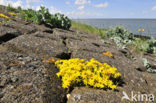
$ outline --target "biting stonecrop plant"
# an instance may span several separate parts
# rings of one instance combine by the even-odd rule
[[[16,13],[12,12],[8,12],[8,14],[12,16],[16,16]]]
[[[68,30],[71,26],[71,21],[68,17],[64,15],[59,13],[55,14],[54,15],[50,14],[49,10],[44,7],[40,7],[40,10],[36,11],[31,9],[25,10],[24,10],[20,13],[24,14],[22,16],[22,18],[27,20],[30,21],[31,21],[38,24],[44,24],[49,27],[52,28],[59,28]]]
[[[84,59],[74,58],[75,59],[63,60],[58,60],[55,62],[55,66],[59,69],[59,72],[57,74],[58,77],[62,77],[62,83],[63,81],[62,87],[64,88],[68,88],[74,86],[83,85],[90,86],[95,88],[108,89],[114,89],[116,88],[118,84],[118,80],[120,79],[121,75],[117,70],[117,68],[113,67],[112,67],[106,63],[101,63],[98,61],[94,59],[92,59],[89,61],[85,61]]]
[[[10,19],[10,17],[9,17],[4,14],[0,13],[0,23],[8,23]],[[2,18],[2,19],[1,20],[1,18]]]
[[[0,17],[2,18],[9,19],[9,17],[4,14],[0,13]]]

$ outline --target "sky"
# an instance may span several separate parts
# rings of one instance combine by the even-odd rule
[[[42,6],[49,8],[49,11],[54,14],[55,13],[60,13],[64,14],[73,19],[82,18],[155,18],[156,20],[156,0],[0,0],[0,4],[2,5],[6,5],[10,4],[14,7],[16,7],[20,6],[25,9],[30,8],[37,10],[39,10],[39,7]]]

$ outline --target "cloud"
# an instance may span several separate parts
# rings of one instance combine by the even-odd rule
[[[27,8],[36,9],[31,5],[34,3],[40,3],[42,1],[40,0],[26,0],[26,6],[23,8]]]
[[[50,13],[53,14],[57,13],[61,13],[61,11],[52,6],[49,8]]]
[[[134,12],[130,12],[131,17],[132,16],[136,14]]]
[[[92,2],[89,0],[75,0],[75,5],[81,5],[90,4]]]
[[[98,17],[102,17],[104,15],[100,13],[89,12],[81,11],[73,11],[71,12],[64,13],[71,18],[92,18],[95,17],[93,18]]]
[[[33,2],[37,3],[38,1],[38,3],[42,1],[40,0],[30,0]]]
[[[76,9],[81,10],[85,9],[84,8],[84,6],[80,6]]]
[[[156,7],[155,5],[152,9],[152,11],[156,11]]]
[[[18,0],[14,2],[10,0],[0,0],[0,4],[3,5],[8,6],[10,3],[11,6],[16,8],[20,6],[23,7],[22,3],[24,3],[20,0]]]
[[[94,5],[94,7],[99,8],[107,8],[108,6],[108,2],[104,2],[106,3],[102,3],[100,4]]]
[[[70,5],[70,2],[68,1],[66,1],[65,4]]]
[[[28,4],[35,3],[39,3],[41,1],[39,0],[26,0],[27,5]]]
[[[40,10],[40,6],[44,6],[42,5],[38,6],[37,6],[35,10],[38,10],[36,11]]]
[[[43,6],[41,3],[39,7],[39,5],[37,6],[33,6],[34,4],[39,3],[42,1],[40,0],[26,0],[26,6],[25,4],[24,9],[30,9],[39,10],[40,6]]]
[[[91,1],[89,0],[88,3],[89,4],[91,4]]]
[[[23,1],[19,0],[15,2],[11,2],[13,3],[11,5],[16,8],[20,6],[22,7],[23,5],[22,6],[22,2]]]
[[[145,10],[144,11],[143,9],[142,14],[147,14],[149,12]]]

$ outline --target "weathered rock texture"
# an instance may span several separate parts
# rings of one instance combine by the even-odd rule
[[[0,24],[0,88],[0,103],[61,103],[65,102],[72,103],[128,103],[133,101],[125,100],[122,101],[123,91],[127,93],[130,97],[132,91],[136,93],[148,94],[152,94],[156,96],[156,74],[151,74],[146,71],[143,67],[141,60],[142,56],[148,58],[152,65],[156,65],[156,57],[149,55],[144,56],[139,54],[131,53],[130,50],[125,50],[119,49],[111,40],[105,39],[103,43],[98,35],[90,34],[73,29],[69,31],[58,29],[50,29],[42,25],[37,25],[32,23],[28,23],[18,19],[5,24]],[[69,92],[61,87],[61,78],[56,77],[56,74],[58,71],[53,64],[46,64],[41,61],[45,58],[65,59],[76,58],[82,58],[88,60],[94,58],[101,62],[105,62],[113,66],[117,67],[119,71],[122,75],[122,81],[118,87],[116,91],[110,90],[105,90],[95,89],[87,87],[78,87],[74,88],[71,92]],[[115,56],[112,58],[102,54],[107,51],[111,52]],[[135,56],[136,60],[130,58]],[[68,93],[68,98],[65,97]]]
[[[61,80],[55,75],[53,75],[59,71],[51,64],[52,65],[47,64],[43,64],[41,59],[32,58],[32,57],[15,53],[0,51],[0,103],[50,103],[63,102],[65,97],[65,91],[61,86]]]

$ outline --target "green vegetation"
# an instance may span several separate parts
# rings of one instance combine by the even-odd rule
[[[143,41],[140,47],[140,50],[148,53],[155,54],[156,54],[156,39],[153,38]]]
[[[70,28],[71,24],[71,23],[70,19],[66,16],[62,14],[58,13],[53,15],[49,13],[49,10],[44,7],[41,7],[39,11],[35,11],[31,9],[25,10],[24,10],[20,13],[22,14],[22,18],[27,20],[30,21],[31,21],[38,24],[44,24],[49,27],[52,28],[60,28],[68,30]]]
[[[82,24],[78,22],[72,21],[72,28],[73,28],[84,31],[85,32],[93,34],[97,34],[101,36],[103,39],[105,37],[106,29],[101,29],[94,27],[84,24]]]
[[[22,9],[20,6],[17,8],[12,7],[10,4],[6,7],[5,8],[9,11],[17,13],[21,11]]]
[[[55,14],[51,15],[53,14],[50,14],[49,10],[44,7],[40,7],[40,10],[36,11],[32,9],[23,10],[21,7],[15,8],[14,8],[9,5],[5,8],[9,11],[15,12],[20,14],[21,18],[22,18],[30,22],[33,22],[39,24],[45,24],[45,26],[52,28],[59,28],[69,30],[69,29],[71,26],[71,21],[68,17],[64,15],[59,13]]]
[[[116,26],[118,27],[109,28],[107,32],[106,31],[106,36],[108,37],[116,43],[118,47],[121,47],[123,49],[127,48],[129,46],[133,47],[134,50],[135,48],[135,50],[140,52],[141,51],[147,53],[156,54],[156,39],[154,38],[147,39],[134,37],[134,34],[131,33],[123,27],[121,26]]]
[[[127,46],[128,45],[134,40],[134,36],[131,32],[130,34],[130,31],[126,30],[123,26],[115,26],[117,27],[110,28],[107,30],[106,35],[106,36],[112,40],[116,43],[118,47],[125,49]]]
[[[156,39],[154,38],[150,38],[134,37],[134,33],[133,35],[129,30],[127,30],[122,26],[117,26],[106,29],[101,29],[97,28],[84,24],[83,24],[76,22],[72,21],[72,27],[77,29],[82,30],[88,33],[91,33],[100,35],[103,40],[105,36],[106,37],[107,37],[115,42],[117,46],[123,49],[125,49],[131,47],[137,52],[142,52],[147,53],[156,54]]]
[[[15,12],[17,11],[17,9],[13,7],[9,4],[7,7],[7,10]]]
[[[149,73],[156,73],[156,69],[153,69],[149,62],[146,58],[142,58],[142,63],[143,61],[144,66],[147,70]]]

